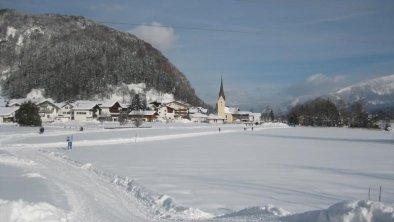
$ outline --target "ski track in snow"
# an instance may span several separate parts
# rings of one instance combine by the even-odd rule
[[[48,178],[58,186],[66,195],[71,211],[67,213],[68,220],[73,221],[121,221],[125,218],[130,218],[139,221],[151,221],[153,218],[148,218],[141,212],[136,210],[142,208],[126,194],[108,181],[104,180],[98,176],[71,164],[61,161],[35,149],[16,149],[12,152],[17,156],[40,163],[40,167],[35,167],[34,170],[44,177]]]
[[[193,133],[173,134],[157,136],[152,136],[138,137],[138,135],[132,138],[125,138],[105,139],[99,140],[101,139],[89,140],[79,140],[73,142],[73,146],[83,147],[92,146],[103,146],[121,144],[134,143],[147,142],[168,140],[194,137],[212,135],[216,135],[220,132],[216,131],[201,132]],[[28,148],[39,148],[60,147],[64,147],[66,143],[62,142],[55,142],[53,143],[44,143],[26,144],[28,143],[14,144],[10,145],[10,147]],[[240,128],[235,130],[223,130],[219,133],[235,133],[240,132]],[[257,131],[269,129],[279,129],[284,127],[271,127],[269,128],[256,128],[253,130]],[[70,133],[58,133],[56,134],[50,134],[53,135],[67,135]]]

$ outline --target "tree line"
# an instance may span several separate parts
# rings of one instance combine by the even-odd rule
[[[369,115],[366,109],[366,105],[361,101],[356,101],[351,104],[346,104],[342,101],[340,101],[336,104],[328,99],[318,98],[307,102],[303,104],[298,104],[290,109],[287,116],[288,123],[291,125],[316,126],[334,127],[339,126],[359,127],[364,128],[376,128],[377,126],[374,119],[369,117]]]

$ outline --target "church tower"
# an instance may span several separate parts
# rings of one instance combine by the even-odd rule
[[[226,118],[225,113],[225,96],[223,88],[223,81],[221,77],[221,83],[219,95],[217,103],[217,114],[219,117]]]

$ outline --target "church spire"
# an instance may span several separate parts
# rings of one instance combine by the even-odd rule
[[[223,88],[223,80],[221,75],[221,84],[220,88],[219,97],[219,99],[221,95],[225,101],[225,96]]]

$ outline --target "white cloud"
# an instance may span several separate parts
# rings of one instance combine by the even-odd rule
[[[307,78],[305,82],[307,83],[318,84],[336,83],[342,82],[345,81],[345,77],[340,75],[331,77],[329,77],[329,76],[319,73],[312,75]]]
[[[147,25],[141,25],[130,31],[130,32],[134,34],[138,37],[151,44],[156,48],[160,49],[161,50],[167,50],[174,47],[174,46],[177,42],[179,38],[179,37],[175,32],[175,30],[171,27],[164,26],[158,22],[152,22],[151,24]]]
[[[321,96],[326,95],[332,92],[334,92],[343,87],[348,85],[348,81],[345,76],[339,75],[333,76],[329,76],[321,73],[317,73],[309,76],[303,81],[289,86],[284,88],[280,93],[283,97],[284,101],[296,101],[311,99]]]

